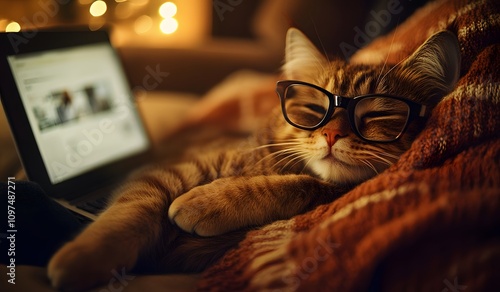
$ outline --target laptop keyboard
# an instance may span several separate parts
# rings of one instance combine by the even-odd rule
[[[94,200],[88,201],[80,202],[74,205],[78,208],[93,214],[97,214],[99,213],[106,208],[109,197],[101,197]]]

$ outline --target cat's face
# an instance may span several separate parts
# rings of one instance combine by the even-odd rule
[[[325,89],[334,94],[347,97],[356,97],[362,95],[378,93],[399,96],[427,105],[428,110],[455,86],[459,72],[459,57],[457,40],[449,33],[441,33],[432,37],[410,57],[405,61],[395,66],[380,65],[376,66],[355,65],[340,61],[330,61],[323,57],[304,35],[297,30],[291,29],[287,36],[286,62],[284,66],[285,79],[298,80],[313,84]],[[361,138],[353,131],[345,109],[336,108],[326,124],[316,130],[302,130],[287,123],[281,118],[280,130],[275,133],[275,143],[283,143],[280,153],[288,155],[290,167],[300,160],[303,166],[328,181],[345,184],[356,184],[381,172],[398,159],[400,155],[408,149],[423,125],[420,120],[410,124],[406,131],[395,141],[388,143],[371,142]],[[370,125],[373,132],[390,133],[398,125],[397,119],[383,122],[374,122]],[[371,119],[376,120],[379,113],[385,111],[378,102],[366,102],[360,111],[378,113]],[[305,101],[309,98],[306,91],[301,98]],[[304,116],[311,113],[310,108],[303,111]],[[295,115],[302,115],[299,109]]]

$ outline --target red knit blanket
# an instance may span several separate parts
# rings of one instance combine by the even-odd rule
[[[383,173],[359,186],[335,201],[292,219],[274,223],[249,233],[236,249],[229,252],[203,275],[198,289],[228,291],[244,290],[263,291],[355,291],[372,289],[386,291],[424,290],[429,291],[500,291],[500,179],[500,3],[496,0],[486,1],[439,1],[426,5],[388,36],[378,39],[352,57],[353,62],[388,62],[394,64],[408,56],[431,35],[439,30],[448,29],[458,36],[462,54],[461,77],[456,89],[444,98],[433,112],[424,131],[397,163]]]

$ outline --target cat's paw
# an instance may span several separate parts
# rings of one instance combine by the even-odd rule
[[[233,222],[228,222],[230,216],[221,203],[217,201],[217,196],[213,194],[207,195],[205,191],[203,191],[203,187],[197,187],[182,195],[175,199],[169,208],[168,215],[172,223],[176,225],[184,231],[202,236],[212,236],[219,235],[232,230],[231,226]]]
[[[82,291],[103,284],[110,283],[117,273],[120,274],[126,268],[130,268],[136,258],[132,252],[124,250],[118,246],[101,246],[94,242],[79,242],[78,240],[69,243],[64,246],[53,256],[48,265],[48,276],[53,287],[65,291]]]

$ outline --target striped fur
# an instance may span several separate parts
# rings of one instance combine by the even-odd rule
[[[204,151],[177,165],[157,165],[141,171],[117,192],[115,200],[105,212],[73,241],[64,246],[52,259],[47,270],[53,285],[58,288],[78,290],[92,287],[109,279],[111,270],[143,266],[172,271],[200,271],[237,243],[246,229],[281,219],[286,219],[333,200],[354,186],[386,169],[408,148],[422,125],[415,125],[397,142],[386,144],[367,143],[361,140],[351,131],[344,112],[336,112],[328,124],[316,131],[305,131],[292,127],[284,121],[279,109],[275,109],[265,127],[248,140]],[[433,102],[454,86],[455,78],[445,78],[459,69],[457,64],[449,64],[442,51],[457,50],[447,34],[433,38],[406,61],[395,66],[366,66],[349,64],[342,61],[327,61],[299,31],[290,29],[287,40],[286,63],[283,68],[285,77],[313,83],[339,95],[354,96],[377,92],[403,96],[426,103]],[[330,148],[324,134],[331,130],[340,131],[340,138]],[[233,242],[197,236],[213,236],[234,231]],[[431,80],[432,88],[413,83]],[[431,73],[425,63],[424,57],[433,64]],[[441,66],[442,70],[435,70],[434,66]]]

